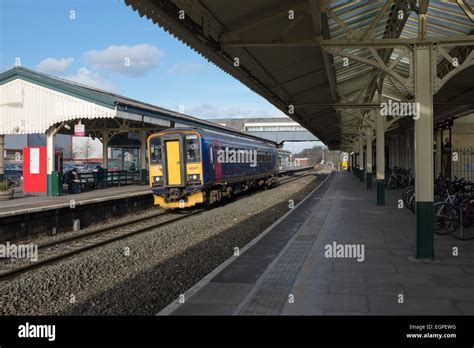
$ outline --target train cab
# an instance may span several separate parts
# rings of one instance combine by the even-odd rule
[[[150,136],[148,142],[149,154],[150,186],[154,194],[155,205],[170,208],[182,208],[204,202],[202,189],[203,183],[201,141],[201,137],[199,132],[191,130],[170,131],[168,130]]]

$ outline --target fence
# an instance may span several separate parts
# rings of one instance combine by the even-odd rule
[[[451,168],[452,174],[452,178],[456,177],[459,178],[464,178],[469,181],[474,181],[474,148],[471,147],[467,148],[452,148],[452,159],[453,159]]]

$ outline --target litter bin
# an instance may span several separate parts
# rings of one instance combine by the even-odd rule
[[[60,196],[62,193],[62,173],[54,171],[52,173],[47,176],[47,192],[48,196]]]

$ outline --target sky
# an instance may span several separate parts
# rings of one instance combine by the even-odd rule
[[[0,46],[0,72],[10,69],[17,63],[25,67],[113,92],[142,101],[202,118],[267,117],[285,116],[278,109],[235,79],[209,62],[193,50],[144,17],[141,17],[121,0],[0,0],[1,25]],[[315,143],[300,143],[286,148],[296,151],[305,147],[312,147]]]

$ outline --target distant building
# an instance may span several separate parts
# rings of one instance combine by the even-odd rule
[[[4,152],[5,164],[22,164],[23,160],[23,147],[37,147],[46,146],[46,136],[43,134],[31,134],[27,135],[5,135],[5,143]],[[62,158],[65,160],[72,160],[72,135],[57,134],[55,142],[55,151],[62,154]]]
[[[310,166],[310,159],[308,158],[294,158],[295,165],[298,166]]]

